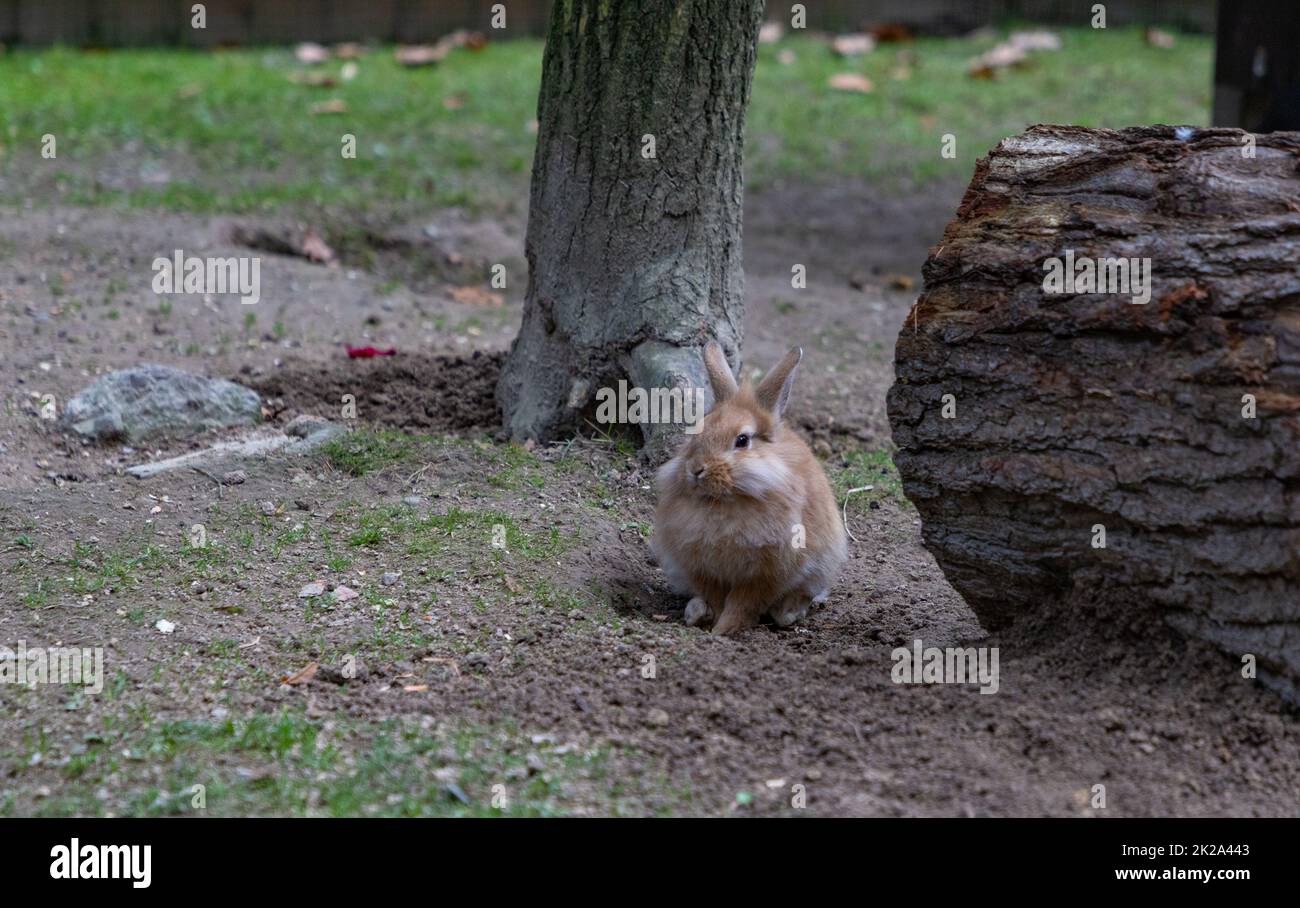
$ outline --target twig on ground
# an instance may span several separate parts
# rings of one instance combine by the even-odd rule
[[[222,498],[224,489],[224,484],[222,480],[206,470],[197,466],[191,466],[191,469],[211,480],[216,484],[218,493],[218,498]]]
[[[842,508],[842,517],[847,534],[852,541],[856,542],[856,537],[854,537],[849,527],[847,516],[847,506],[850,495],[860,492],[869,491],[874,489],[873,484],[851,489],[846,492]]]

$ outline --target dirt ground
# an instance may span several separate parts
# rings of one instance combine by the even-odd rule
[[[948,184],[908,197],[880,199],[858,186],[774,189],[747,200],[747,369],[768,367],[792,341],[806,349],[790,418],[814,441],[839,492],[871,484],[846,500],[852,559],[826,605],[792,630],[764,627],[729,641],[683,626],[682,606],[648,556],[653,466],[599,437],[527,451],[497,442],[492,387],[518,320],[523,292],[522,223],[482,223],[444,211],[421,223],[377,227],[364,243],[340,241],[341,266],[263,252],[261,303],[152,294],[150,261],[178,247],[198,256],[236,254],[228,220],[64,208],[0,215],[0,644],[104,646],[106,692],[82,697],[60,687],[0,688],[0,806],[7,813],[189,813],[188,785],[209,785],[208,813],[486,812],[496,793],[539,813],[901,815],[1296,815],[1300,810],[1300,730],[1296,715],[1220,655],[1138,618],[1093,620],[1087,599],[989,639],[920,543],[920,523],[891,470],[884,398],[892,378],[893,341],[913,299],[926,249],[955,208],[962,187]],[[328,454],[244,463],[247,481],[222,486],[191,470],[136,481],[123,467],[197,445],[197,441],[142,450],[75,443],[37,416],[42,394],[65,400],[103,371],[151,361],[242,381],[261,391],[275,424],[306,412],[338,419],[343,394],[357,398],[356,440]],[[991,696],[961,685],[894,685],[890,651],[918,639],[939,647],[974,641],[1000,648],[1000,690]],[[501,262],[510,276],[501,298],[451,293],[451,284]],[[343,344],[398,348],[394,358],[348,360]],[[356,599],[298,595],[313,580],[357,591]],[[264,737],[253,740],[253,717],[289,716]],[[196,523],[213,542],[200,552],[181,544]],[[790,267],[808,265],[808,289],[791,289]],[[322,668],[306,683],[280,683],[314,662]],[[1107,787],[1104,810],[1089,805],[1096,784]]]

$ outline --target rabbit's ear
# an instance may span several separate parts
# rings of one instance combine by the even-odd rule
[[[802,349],[797,347],[791,349],[783,358],[764,378],[755,390],[756,399],[765,409],[769,410],[775,419],[779,420],[788,403],[796,372],[802,357]]]
[[[705,346],[703,356],[706,369],[716,403],[722,402],[737,391],[738,386],[721,347],[717,342],[711,340]]]

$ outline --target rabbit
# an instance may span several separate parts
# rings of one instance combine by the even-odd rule
[[[808,445],[782,421],[803,350],[794,347],[755,388],[748,382],[738,385],[717,342],[711,341],[704,347],[704,363],[716,401],[697,434],[689,436],[655,475],[659,499],[650,546],[675,590],[690,597],[684,619],[690,626],[711,625],[713,635],[732,635],[755,626],[765,614],[783,628],[805,617],[811,604],[822,602],[847,558],[847,538],[829,481]]]

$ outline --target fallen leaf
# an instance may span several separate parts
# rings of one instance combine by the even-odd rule
[[[325,63],[329,58],[329,51],[321,45],[310,42],[305,42],[298,45],[295,49],[295,56],[299,62],[308,65],[315,65]]]
[[[879,43],[909,42],[915,39],[912,32],[907,26],[897,23],[879,23],[868,29],[868,33]]]
[[[463,92],[459,92],[448,96],[443,99],[443,105],[445,109],[453,111],[463,108],[467,99],[467,95]]]
[[[197,96],[202,90],[202,85],[198,83],[191,83],[181,87],[178,91],[178,97],[182,99],[188,99]]]
[[[454,47],[440,43],[433,45],[415,45],[399,47],[395,52],[395,61],[403,66],[414,67],[425,66],[442,62]]]
[[[796,62],[797,57],[794,51],[789,49],[782,49],[778,55],[778,62],[782,65],[790,65]]]
[[[334,51],[334,55],[338,58],[344,60],[354,60],[359,59],[365,55],[365,50],[363,46],[357,43],[351,42],[347,42],[335,46]]]
[[[871,35],[858,33],[841,35],[834,38],[831,45],[833,52],[840,56],[847,57],[856,56],[870,53],[875,47],[875,40]]]
[[[1007,43],[1024,51],[1041,50],[1053,51],[1061,49],[1062,43],[1060,36],[1055,33],[1044,30],[1020,31],[1012,33],[1009,37]]]
[[[333,77],[324,71],[314,70],[310,71],[292,71],[288,76],[289,81],[306,86],[327,88],[334,87],[337,83]]]
[[[471,305],[491,307],[500,307],[504,301],[502,294],[485,290],[478,286],[451,287],[449,293],[454,300],[458,302]]]
[[[1176,43],[1176,38],[1172,33],[1153,27],[1148,27],[1145,31],[1144,36],[1146,43],[1150,46],[1162,49],[1172,49]]]
[[[835,90],[862,93],[869,93],[873,91],[874,86],[870,79],[860,74],[852,73],[841,73],[831,76],[828,82],[829,87]]]
[[[344,81],[352,81],[359,73],[359,66],[354,62],[347,62],[341,67],[340,74],[340,78]]]
[[[310,109],[311,115],[334,114],[345,113],[348,109],[346,102],[341,99],[337,98],[315,104]]]
[[[421,684],[419,685],[407,685],[403,687],[403,692],[426,692],[430,687],[426,684]]]
[[[760,44],[772,44],[777,42],[784,36],[784,27],[782,23],[777,21],[764,22],[760,29],[758,39]]]
[[[319,662],[313,661],[299,671],[292,675],[282,679],[281,683],[289,685],[297,685],[307,683],[315,676],[320,667]]]
[[[306,232],[301,243],[301,253],[310,260],[325,263],[332,263],[335,259],[335,253],[314,230],[309,228]]]

